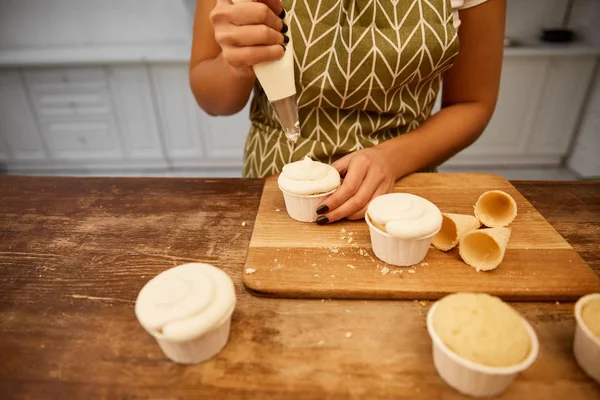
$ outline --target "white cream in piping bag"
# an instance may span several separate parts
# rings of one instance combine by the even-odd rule
[[[294,71],[294,59],[293,42],[290,29],[286,34],[289,38],[283,58],[277,60],[260,63],[253,66],[253,70],[266,94],[272,106],[286,136],[294,144],[300,135],[300,128],[297,107]],[[287,12],[283,22],[290,28],[290,17]],[[254,0],[233,0],[233,3],[251,2]]]

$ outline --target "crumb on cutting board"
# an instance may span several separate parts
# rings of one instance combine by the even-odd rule
[[[252,268],[246,268],[245,271],[247,274],[254,274],[256,271],[256,269]]]
[[[346,332],[345,334],[345,338],[348,339],[349,339],[353,336],[352,332]]]
[[[385,275],[389,273],[390,271],[390,269],[386,266],[384,266],[381,270],[381,275]]]

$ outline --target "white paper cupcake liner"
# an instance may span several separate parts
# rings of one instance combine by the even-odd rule
[[[426,237],[410,240],[395,238],[375,227],[370,220],[367,213],[365,219],[369,227],[372,247],[373,251],[377,258],[391,265],[398,266],[411,266],[420,263],[426,256],[433,238],[437,234],[439,229]]]
[[[578,300],[575,306],[575,312],[576,326],[573,349],[575,358],[580,366],[585,372],[590,377],[600,384],[600,339],[593,334],[589,328],[584,322],[582,316],[583,306],[593,299],[600,298],[600,293],[595,293],[584,296]]]
[[[433,344],[433,354],[434,364],[438,373],[447,384],[463,394],[475,397],[489,397],[499,395],[507,389],[519,373],[528,368],[537,358],[539,351],[539,344],[536,333],[528,322],[522,318],[531,341],[531,347],[529,355],[521,363],[508,367],[491,367],[478,364],[460,357],[446,346],[438,336],[433,327],[433,316],[438,304],[437,301],[430,309],[427,316],[427,328]]]
[[[154,336],[164,354],[171,360],[177,363],[184,364],[196,364],[207,360],[218,354],[226,345],[229,337],[231,320],[230,315],[222,324],[215,329],[204,334],[196,339],[183,342],[178,342],[170,341],[159,336]]]
[[[296,195],[286,192],[282,190],[288,215],[295,220],[302,222],[315,222],[318,216],[316,211],[320,203],[322,202],[333,193],[336,189],[322,194],[306,196]]]

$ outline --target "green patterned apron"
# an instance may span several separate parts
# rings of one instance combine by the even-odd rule
[[[258,83],[255,88],[250,115],[252,125],[246,142],[243,173],[245,177],[264,177],[278,173],[286,163],[298,160],[308,155],[323,162],[330,163],[348,153],[369,147],[415,129],[429,117],[441,85],[442,73],[451,67],[458,52],[458,37],[453,22],[450,0],[292,0],[283,2],[291,17],[291,30],[294,42],[296,83],[301,129],[301,136],[296,144],[289,143],[281,129],[266,96]]]

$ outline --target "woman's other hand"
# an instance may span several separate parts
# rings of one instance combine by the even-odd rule
[[[285,13],[280,0],[259,0],[232,4],[230,0],[218,0],[210,15],[210,19],[214,32],[215,39],[221,48],[223,56],[227,63],[244,75],[252,75],[252,66],[260,62],[276,60],[283,57],[286,45],[289,40],[285,34],[289,28],[283,22]]]
[[[332,164],[340,173],[344,180],[341,186],[319,206],[317,211],[320,215],[317,220],[319,225],[330,223],[345,218],[352,220],[364,218],[369,202],[377,196],[392,192],[395,184],[395,178],[390,167],[390,161],[386,160],[381,151],[375,147],[373,148],[365,149],[349,154]]]

